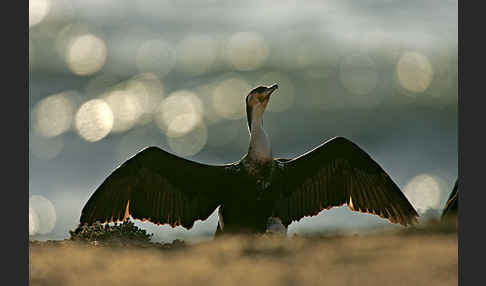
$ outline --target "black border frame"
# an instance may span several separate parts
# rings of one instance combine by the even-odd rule
[[[3,284],[18,285],[29,285],[29,240],[26,234],[28,230],[28,162],[28,148],[29,136],[28,132],[29,104],[28,88],[29,70],[28,66],[29,54],[28,38],[29,26],[28,1],[14,1],[2,11],[12,17],[3,17],[2,33],[4,37],[2,43],[2,48],[4,57],[3,74],[3,95],[6,100],[3,102],[1,116],[4,128],[2,139],[3,160],[2,179],[7,179],[8,185],[3,184],[1,216],[5,224],[1,233],[2,244],[3,248],[4,266],[1,267]]]
[[[483,134],[484,126],[484,95],[482,83],[484,82],[484,65],[480,66],[484,61],[484,54],[486,50],[481,31],[484,26],[478,20],[484,17],[479,15],[484,13],[476,1],[468,1],[458,0],[459,83],[458,100],[458,154],[459,198],[460,202],[458,231],[459,285],[481,285],[476,280],[481,281],[483,261],[476,262],[483,250],[480,246],[484,240],[479,221],[483,216],[484,187],[481,183],[485,168],[481,161],[486,158],[484,151],[486,144]],[[4,75],[4,83],[9,85],[3,91],[15,104],[16,108],[6,108],[2,114],[3,120],[9,124],[2,141],[4,153],[8,157],[4,162],[4,178],[8,178],[10,186],[3,188],[3,205],[1,209],[2,216],[7,223],[9,232],[2,231],[3,246],[9,250],[4,255],[5,266],[1,268],[5,279],[16,282],[11,285],[29,284],[29,241],[25,232],[28,228],[28,144],[29,140],[28,129],[28,96],[29,92],[28,49],[28,3],[24,1],[12,1],[8,4],[19,4],[20,8],[15,7],[18,13],[12,13],[10,8],[3,10],[13,16],[5,18],[3,27],[5,37],[3,42],[4,54],[10,60]],[[469,130],[470,137],[465,136],[466,130]],[[464,41],[465,34],[469,35],[468,40]],[[19,92],[21,86],[25,93]],[[479,6],[475,10],[473,4]],[[11,23],[12,18],[17,23]],[[18,48],[21,42],[23,48]],[[21,33],[16,29],[22,29]]]
[[[486,49],[480,30],[484,25],[477,20],[484,18],[482,9],[471,6],[479,2],[467,2],[463,0],[458,0],[458,7],[458,60],[459,64],[458,79],[458,164],[459,187],[458,230],[458,275],[459,285],[481,285],[483,266],[483,261],[477,261],[484,250],[479,246],[485,244],[480,227],[484,224],[480,220],[484,217],[482,213],[483,209],[484,195],[482,180],[484,176],[484,166],[482,162],[486,157],[484,152],[486,144],[484,137],[484,99],[483,92],[484,76],[480,69],[485,63],[483,54]],[[467,129],[469,137],[465,136]]]

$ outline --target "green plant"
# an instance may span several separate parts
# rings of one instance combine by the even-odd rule
[[[150,242],[151,238],[154,234],[149,234],[144,230],[138,227],[132,222],[127,220],[122,223],[116,223],[112,225],[108,224],[102,224],[98,221],[91,225],[84,224],[79,226],[74,230],[69,231],[70,235],[70,240],[92,242],[111,242],[115,241],[124,243],[125,242]]]

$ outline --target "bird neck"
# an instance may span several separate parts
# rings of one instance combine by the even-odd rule
[[[264,163],[272,160],[272,153],[269,139],[266,133],[263,128],[263,121],[261,117],[255,117],[251,119],[250,137],[250,141],[248,153],[249,159],[260,162]]]

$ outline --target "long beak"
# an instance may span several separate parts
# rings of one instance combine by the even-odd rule
[[[278,85],[276,84],[275,84],[271,86],[267,89],[266,96],[268,99],[272,93],[277,89],[278,89]]]

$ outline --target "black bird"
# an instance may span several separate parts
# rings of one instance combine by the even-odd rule
[[[442,213],[441,218],[443,220],[455,217],[457,217],[458,209],[458,179],[456,179],[456,181],[452,191],[447,201],[444,209]]]
[[[124,221],[130,217],[158,224],[181,225],[187,229],[191,228],[196,220],[205,220],[219,206],[219,224],[217,232],[265,232],[268,218],[276,217],[285,226],[306,216],[313,216],[325,209],[346,205],[352,210],[374,214],[405,226],[417,222],[418,214],[399,188],[381,167],[365,152],[352,142],[342,137],[333,138],[311,151],[293,159],[273,159],[268,137],[263,129],[263,114],[273,92],[279,87],[275,84],[269,87],[261,86],[252,90],[246,97],[246,107],[250,140],[248,152],[240,161],[224,165],[208,165],[181,158],[155,147],[149,147],[141,151],[117,168],[97,189],[83,208],[80,219],[81,224],[87,223]]]

